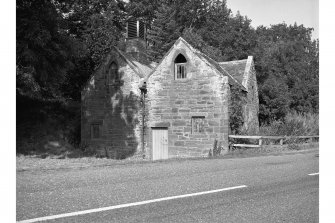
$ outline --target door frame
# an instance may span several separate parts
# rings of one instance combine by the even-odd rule
[[[168,159],[168,127],[151,127],[151,160],[154,160],[153,158],[154,158],[154,141],[153,143],[154,137],[154,130],[166,130],[167,134],[167,158],[165,159]],[[155,159],[156,160],[160,160],[161,158],[157,159]]]

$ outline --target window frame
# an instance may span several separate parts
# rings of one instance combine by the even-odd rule
[[[119,83],[120,81],[119,67],[117,62],[114,61],[110,63],[108,67],[107,76],[107,85],[113,85]],[[115,64],[116,67],[112,69],[113,64]]]
[[[91,123],[90,126],[90,135],[92,140],[101,139],[102,137],[102,125],[99,123]],[[98,132],[94,131],[96,130],[95,127],[99,128],[98,129]],[[95,133],[98,133],[98,136],[96,137]]]
[[[175,74],[175,80],[180,80],[187,79],[187,71],[186,66],[187,62],[183,63],[177,63],[173,64],[176,66],[174,66]],[[183,75],[181,72],[180,75],[183,76],[185,77],[178,77],[178,67],[183,67],[183,72],[184,70]]]
[[[205,116],[192,116],[191,119],[191,134],[204,134],[205,132]],[[196,120],[202,120],[201,127],[199,127],[199,123],[197,123],[197,127],[195,130],[194,125],[194,121]]]

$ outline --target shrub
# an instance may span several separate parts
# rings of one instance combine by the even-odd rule
[[[245,96],[244,96],[242,91],[235,86],[231,86],[231,97],[229,101],[229,126],[230,134],[240,134],[238,135],[244,134],[243,131],[244,118],[243,117],[243,106],[246,102]]]
[[[285,117],[283,121],[273,121],[267,125],[262,125],[260,128],[260,134],[266,136],[302,136],[319,135],[319,114],[308,113],[304,114],[295,112],[289,112]],[[290,143],[297,142],[300,140],[296,139],[294,140],[290,140]]]

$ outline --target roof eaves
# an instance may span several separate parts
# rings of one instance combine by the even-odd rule
[[[244,59],[240,60],[236,60],[230,61],[216,62],[221,65],[231,64],[242,63],[247,61],[247,59]]]

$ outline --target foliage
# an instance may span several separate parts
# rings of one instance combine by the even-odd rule
[[[69,105],[80,101],[82,88],[94,70],[100,63],[106,53],[110,51],[112,46],[118,45],[125,22],[125,6],[123,1],[74,0],[66,1],[60,0],[56,1],[46,0],[39,1],[35,0],[31,1],[19,0],[17,4],[17,64],[16,68],[17,90],[17,134],[19,142],[26,142],[33,138],[39,139],[40,143],[44,142],[44,135],[47,131],[51,138],[63,136],[65,140],[73,145],[78,146],[80,139],[80,110]],[[34,149],[43,145],[33,145]]]
[[[222,59],[223,58],[220,50],[212,46],[211,46],[206,42],[203,39],[198,33],[191,28],[188,28],[184,30],[183,34],[183,38],[191,45],[205,54],[211,58],[217,61],[221,61]]]
[[[73,67],[70,59],[75,53],[72,46],[75,45],[75,40],[66,34],[66,30],[62,23],[63,19],[57,11],[55,6],[51,1],[43,0],[44,1],[35,0],[31,1],[19,0],[16,7],[17,21],[16,32],[17,46],[16,50],[17,72],[17,93],[45,99],[51,99],[60,98],[62,94],[60,88],[65,78],[67,71]]]
[[[274,75],[270,75],[263,84],[259,86],[259,118],[262,120],[279,120],[283,119],[288,111],[289,105],[289,99],[288,88],[284,81],[283,82],[280,78],[276,78]]]
[[[304,114],[292,111],[288,113],[283,120],[279,121],[274,120],[269,124],[260,126],[260,135],[283,136],[304,136],[319,135],[319,115],[314,113],[306,113]]]
[[[103,57],[110,51],[112,46],[116,46],[120,38],[122,37],[121,33],[125,26],[125,2],[115,0],[111,1],[107,0],[83,0],[81,1],[71,1],[62,8],[64,13],[66,13],[66,18],[69,28],[69,34],[80,40],[84,45],[94,65],[94,68],[99,65]]]
[[[58,141],[65,147],[71,150],[73,146],[77,147],[80,142],[80,104],[75,102],[63,104],[63,102],[55,101],[42,101],[25,96],[17,95],[17,111],[16,115],[17,125],[16,132],[18,141],[17,144],[16,152],[25,154],[33,152],[35,154],[44,152],[49,149],[46,146],[49,141]]]
[[[148,38],[149,46],[148,52],[151,59],[157,61],[162,58],[176,40],[181,36],[185,29],[189,28],[190,29],[194,28],[196,29],[200,28],[205,21],[208,7],[211,1],[207,0],[194,0],[196,1],[188,0],[184,1],[170,0],[162,0],[157,8],[153,21],[150,26],[151,28],[148,33]]]
[[[162,57],[168,50],[172,45],[177,38],[181,35],[181,29],[175,21],[176,13],[173,7],[165,3],[159,6],[155,14],[156,17],[152,25],[152,29],[148,31],[148,40],[152,46],[148,50],[149,55],[152,60],[157,61],[162,58]]]
[[[256,38],[254,29],[250,25],[251,21],[246,17],[241,16],[239,13],[235,16],[232,15],[230,9],[227,8],[225,1],[217,1],[212,6],[209,11],[207,18],[206,23],[203,27],[199,29],[199,32],[205,41],[214,47],[218,48],[223,56],[223,61],[242,59],[246,59],[249,54],[250,56],[252,51],[256,44]]]
[[[231,133],[229,134],[237,135],[242,133],[243,129],[244,122],[243,113],[243,106],[245,103],[245,97],[240,89],[234,85],[232,85],[230,89],[231,93],[231,95],[229,103],[229,125]]]
[[[318,41],[311,41],[311,29],[297,24],[287,26],[284,22],[283,24],[273,25],[269,28],[261,27],[257,27],[257,46],[254,51],[255,61],[255,65],[260,93],[260,119],[261,123],[268,123],[273,119],[279,120],[284,118],[286,113],[290,110],[305,113],[311,112],[318,113],[318,83],[319,79],[318,68],[319,60],[318,45]]]
[[[155,17],[155,14],[158,8],[162,1],[163,0],[130,0],[128,5],[126,6],[127,8],[128,14],[132,16],[132,17],[144,19],[142,20],[147,24],[149,29],[151,29],[151,24]]]

